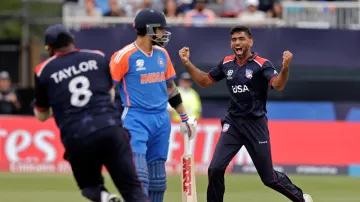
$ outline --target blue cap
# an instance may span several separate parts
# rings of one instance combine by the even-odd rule
[[[53,25],[47,28],[44,35],[45,35],[45,45],[48,45],[46,46],[53,44],[57,42],[59,35],[63,34],[64,35],[71,37],[73,37],[69,29],[67,29],[64,25],[60,24],[55,24],[57,25]]]

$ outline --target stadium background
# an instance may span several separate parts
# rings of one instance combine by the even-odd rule
[[[255,40],[254,50],[262,56],[271,60],[280,71],[282,52],[287,49],[294,53],[288,85],[282,93],[271,91],[269,95],[268,114],[271,135],[273,158],[276,169],[292,174],[294,181],[314,195],[317,202],[326,201],[351,202],[360,201],[359,183],[360,169],[360,92],[360,68],[358,46],[360,42],[360,2],[352,1],[329,2],[325,1],[282,1],[283,15],[278,19],[267,19],[262,26],[252,28]],[[0,202],[35,201],[78,201],[83,200],[76,191],[76,187],[69,175],[70,169],[67,163],[62,159],[63,151],[56,126],[52,119],[43,124],[33,118],[30,103],[33,98],[33,84],[32,71],[36,64],[47,57],[43,49],[42,33],[48,24],[63,23],[73,30],[78,48],[100,49],[109,56],[115,51],[134,40],[135,36],[131,25],[133,17],[112,17],[94,18],[71,15],[75,11],[82,8],[83,1],[39,0],[9,1],[0,2],[0,71],[8,71],[22,107],[16,114],[0,116]],[[229,45],[229,28],[236,24],[242,24],[235,18],[226,18],[218,17],[214,26],[184,26],[182,19],[170,19],[172,38],[167,48],[178,74],[185,72],[176,52],[183,46],[190,46],[193,63],[203,70],[208,70],[217,64],[225,55],[232,54]],[[199,201],[204,201],[207,180],[205,175],[219,134],[221,130],[220,119],[226,112],[228,100],[223,81],[209,88],[205,89],[194,87],[201,97],[203,111],[199,126],[197,138],[192,142],[198,176]],[[287,201],[272,191],[262,187],[258,177],[250,174],[257,173],[246,150],[242,148],[231,163],[228,169],[226,201],[246,200],[259,201]],[[169,175],[169,190],[166,201],[179,201],[180,185],[179,173],[181,169],[179,164],[183,146],[177,123],[173,123],[167,171]],[[260,1],[260,9],[265,9],[273,4],[273,1]],[[208,6],[214,9],[217,5],[213,0]]]

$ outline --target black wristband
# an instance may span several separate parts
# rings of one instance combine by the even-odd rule
[[[168,101],[171,106],[171,107],[175,108],[182,103],[182,98],[179,92],[178,94],[177,94],[169,99]]]

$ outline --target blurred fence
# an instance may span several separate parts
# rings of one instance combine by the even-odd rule
[[[360,2],[329,2],[287,1],[282,1],[283,12],[282,19],[271,18],[264,21],[263,27],[289,27],[327,29],[331,28],[352,29],[360,29]],[[82,9],[80,5],[76,4],[65,4],[63,8],[63,23],[74,29],[79,29],[84,25],[99,26],[101,27],[114,25],[115,24],[126,23],[133,24],[133,17],[99,17],[77,16],[76,14],[77,10]],[[221,27],[227,27],[245,23],[236,18],[217,18],[214,26]],[[185,20],[177,18],[178,19],[168,19],[169,24],[174,25],[183,25]]]
[[[359,29],[360,17],[360,2],[321,2],[295,1],[282,1],[283,11],[283,17],[285,26],[304,28],[319,28],[326,29],[330,28],[353,29]]]

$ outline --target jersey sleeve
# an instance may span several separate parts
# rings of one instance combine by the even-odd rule
[[[118,84],[124,77],[127,72],[128,72],[129,68],[129,54],[120,50],[120,51],[114,53],[111,58],[110,65],[110,69],[112,80],[114,84]]]
[[[170,57],[168,53],[166,51],[167,62],[166,73],[165,78],[166,76],[166,82],[169,82],[175,79],[176,77],[176,73],[174,68]]]
[[[270,84],[270,86],[273,80],[278,74],[278,73],[272,64],[268,61],[266,61],[263,66],[263,74],[266,79],[267,79]]]
[[[212,68],[208,73],[208,77],[215,82],[219,81],[225,78],[225,75],[222,70],[223,66],[223,61],[221,61],[218,65]]]
[[[45,84],[41,82],[40,78],[38,77],[36,73],[35,74],[35,95],[35,105],[34,107],[39,111],[45,111],[49,109],[49,104],[48,99],[47,88]]]

